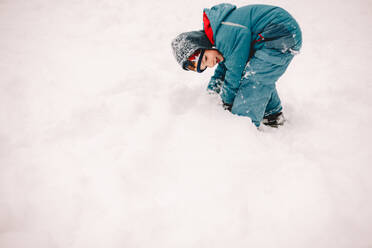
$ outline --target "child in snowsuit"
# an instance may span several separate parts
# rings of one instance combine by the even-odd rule
[[[261,123],[275,127],[284,123],[281,103],[276,88],[276,83],[280,76],[284,73],[295,54],[299,53],[302,43],[301,30],[293,17],[283,9],[278,7],[265,5],[250,5],[238,8],[230,4],[220,4],[208,9],[204,9],[203,16],[203,30],[183,33],[177,36],[172,42],[173,51],[177,61],[183,69],[202,72],[208,67],[213,67],[218,64],[217,68],[208,85],[208,90],[220,94],[224,107],[234,114],[250,117],[253,123],[258,127]]]

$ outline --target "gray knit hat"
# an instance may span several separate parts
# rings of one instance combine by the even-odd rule
[[[194,31],[182,33],[175,38],[171,43],[174,55],[177,61],[183,69],[187,70],[186,65],[190,56],[192,55],[198,50],[212,49],[212,45],[209,40],[205,33],[201,30],[202,31]],[[199,69],[198,72],[202,72]]]

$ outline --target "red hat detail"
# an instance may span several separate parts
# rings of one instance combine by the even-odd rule
[[[201,53],[201,51],[199,48],[198,50],[194,52],[195,53],[191,55],[188,59],[188,60],[193,61],[198,61],[200,53]]]

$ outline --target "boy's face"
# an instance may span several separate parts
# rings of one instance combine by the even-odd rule
[[[211,68],[213,67],[220,62],[222,62],[224,59],[222,55],[219,51],[210,49],[212,50],[205,50],[201,63],[200,67],[202,71],[208,67]]]

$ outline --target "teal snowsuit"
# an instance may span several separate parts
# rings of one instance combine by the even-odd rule
[[[232,104],[231,113],[250,117],[253,123],[258,127],[262,119],[266,116],[280,112],[282,108],[280,100],[276,90],[276,82],[285,71],[295,54],[299,52],[302,44],[301,30],[293,17],[286,11],[279,7],[264,5],[250,5],[238,8],[230,4],[220,4],[208,9],[203,10],[209,21],[213,37],[214,47],[222,53],[224,61],[219,63],[208,85],[208,89],[220,93],[222,100],[225,104]],[[204,18],[204,26],[206,21]]]

